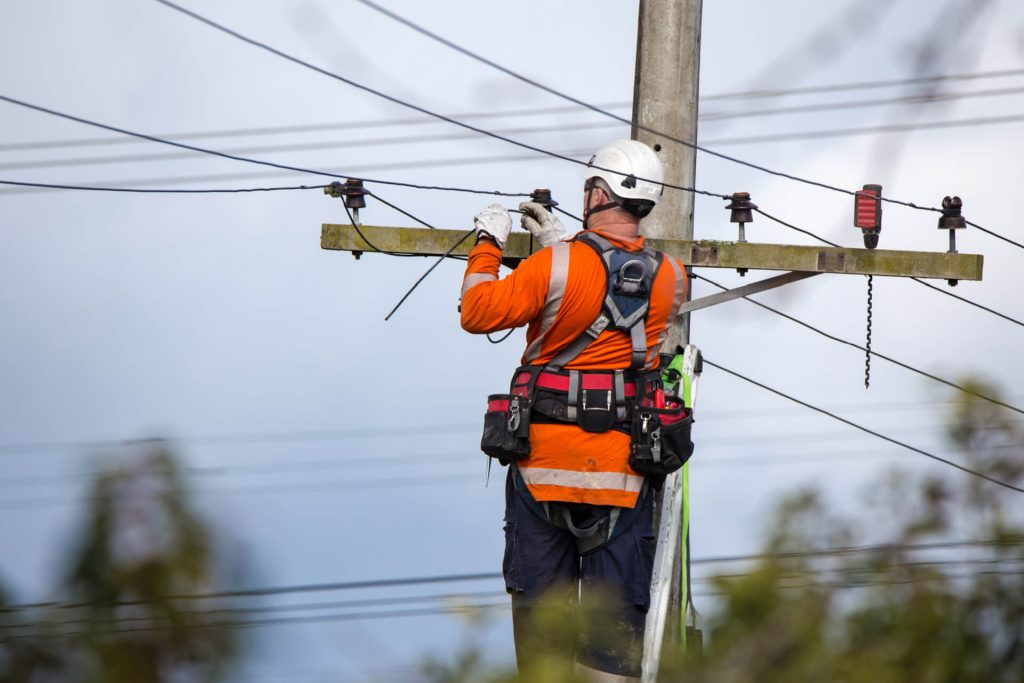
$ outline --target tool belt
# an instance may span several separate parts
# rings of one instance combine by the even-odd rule
[[[553,369],[543,366],[522,366],[515,371],[508,394],[489,395],[481,447],[486,454],[497,459],[504,465],[527,457],[530,453],[529,428],[531,423],[574,423],[587,432],[600,433],[615,429],[631,436],[630,466],[639,473],[663,475],[679,469],[694,451],[691,439],[692,413],[675,397],[666,397],[664,407],[655,407],[655,395],[661,388],[659,371],[601,370],[582,371]]]

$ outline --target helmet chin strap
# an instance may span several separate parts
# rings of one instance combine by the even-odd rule
[[[590,206],[592,194],[596,184],[594,178],[587,179],[586,186],[585,207],[583,223],[583,230],[589,229],[589,219],[593,214],[610,209],[620,207],[619,203],[615,201],[610,201],[592,208]]]

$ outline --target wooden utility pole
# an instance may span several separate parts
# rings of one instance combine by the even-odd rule
[[[634,92],[632,137],[651,145],[664,165],[666,183],[692,188],[695,184],[696,162],[695,149],[653,132],[658,131],[672,138],[697,143],[697,130],[702,0],[640,0]],[[684,639],[686,606],[688,599],[685,574],[688,532],[688,465],[667,478],[655,501],[658,542],[652,585],[652,603],[648,618],[644,658],[644,681],[652,680],[657,672],[662,642],[672,647]],[[641,222],[640,232],[648,238],[693,240],[694,193],[666,188],[655,210]],[[689,343],[690,318],[689,312],[676,320],[662,349],[668,353]]]
[[[702,0],[640,0],[639,10],[632,137],[651,145],[664,164],[667,183],[691,188],[695,184],[696,156],[693,148],[641,129],[637,125],[665,133],[673,138],[695,142],[697,137],[699,61]],[[641,222],[640,232],[650,238],[691,240],[693,235],[694,197],[690,192],[667,189],[655,210]],[[664,348],[670,349],[688,342],[689,316],[684,316],[667,339]]]

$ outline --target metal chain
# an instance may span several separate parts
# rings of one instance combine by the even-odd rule
[[[871,347],[872,335],[872,316],[873,276],[868,274],[867,301],[867,313],[866,342],[865,349],[866,353],[865,360],[865,389],[869,388],[870,380]]]

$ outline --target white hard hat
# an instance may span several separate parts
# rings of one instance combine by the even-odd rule
[[[660,160],[652,148],[642,142],[634,140],[617,140],[599,149],[589,161],[586,179],[601,178],[607,183],[611,191],[620,199],[649,201],[655,204],[659,201],[663,192],[664,169]]]

